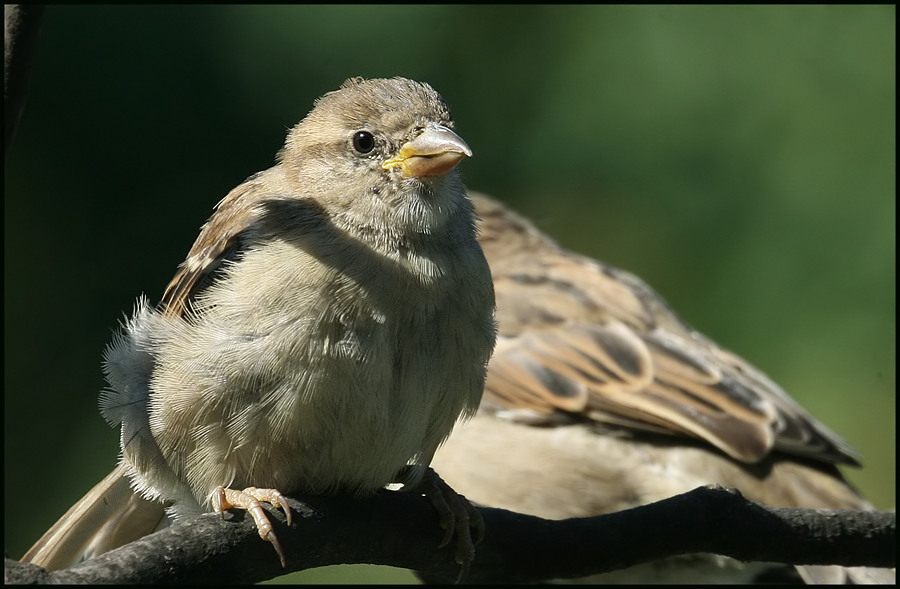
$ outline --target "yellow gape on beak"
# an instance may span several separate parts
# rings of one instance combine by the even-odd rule
[[[455,133],[447,127],[434,123],[429,123],[422,134],[402,146],[397,156],[386,161],[383,165],[384,170],[388,170],[399,166],[405,177],[417,177],[441,175],[450,171],[466,156],[472,157],[472,151],[464,141]]]

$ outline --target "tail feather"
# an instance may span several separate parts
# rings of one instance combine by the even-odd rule
[[[21,559],[51,570],[57,570],[99,555],[153,532],[166,524],[165,510],[162,504],[145,500],[133,491],[125,475],[125,469],[121,464],[96,485],[49,529]]]

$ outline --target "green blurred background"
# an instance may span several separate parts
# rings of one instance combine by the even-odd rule
[[[68,507],[115,464],[118,438],[99,416],[95,400],[103,384],[99,359],[113,329],[143,291],[155,302],[216,202],[247,175],[270,166],[288,128],[305,115],[315,98],[353,75],[410,77],[430,82],[451,103],[459,131],[476,153],[461,169],[468,185],[514,205],[567,247],[627,268],[646,279],[694,326],[756,364],[863,454],[866,468],[845,473],[881,509],[895,506],[895,7],[891,6],[718,7],[234,6],[172,7],[51,7],[46,10],[29,98],[5,171],[5,547],[16,558]],[[311,580],[410,580],[406,573],[356,567],[322,570]]]

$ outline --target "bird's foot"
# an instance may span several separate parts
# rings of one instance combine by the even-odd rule
[[[271,542],[280,560],[282,567],[286,565],[284,554],[270,521],[260,504],[261,500],[267,502],[276,508],[280,508],[284,511],[288,525],[291,525],[291,510],[281,493],[274,489],[261,489],[253,487],[246,488],[241,491],[219,486],[213,494],[213,505],[216,513],[224,514],[225,509],[240,508],[247,510],[253,518],[260,536],[263,540]]]
[[[427,468],[421,480],[411,489],[426,496],[438,514],[440,525],[445,532],[439,548],[448,546],[452,540],[455,544],[454,553],[456,562],[460,564],[461,568],[457,583],[461,582],[466,578],[475,555],[475,546],[482,541],[485,531],[484,521],[479,511],[462,495],[453,490],[448,484],[443,481],[433,469]]]

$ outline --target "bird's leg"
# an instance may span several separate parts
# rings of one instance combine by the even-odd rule
[[[417,466],[409,466],[400,474],[400,483],[405,479],[414,481],[419,478],[418,482],[413,482],[410,491],[423,494],[431,503],[437,512],[441,528],[445,530],[444,536],[438,548],[446,547],[455,537],[455,560],[462,566],[457,582],[461,582],[466,578],[475,555],[475,546],[483,540],[485,529],[484,521],[479,511],[462,495],[453,490],[448,484],[443,481],[433,469],[425,467],[424,472],[415,473]],[[475,531],[473,540],[473,527]]]
[[[241,491],[220,486],[213,492],[213,505],[216,513],[224,514],[225,509],[240,508],[247,510],[253,518],[260,536],[264,540],[271,542],[280,560],[282,567],[286,566],[284,554],[270,521],[261,506],[260,501],[269,502],[274,508],[280,508],[284,511],[288,525],[291,526],[291,510],[281,493],[274,489],[261,489],[253,487],[246,488]]]

